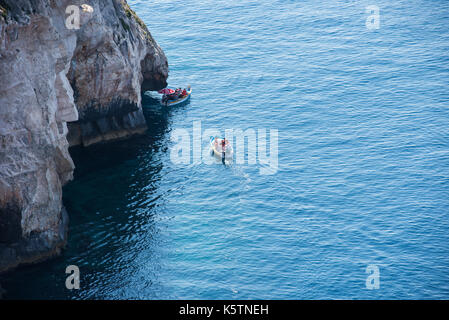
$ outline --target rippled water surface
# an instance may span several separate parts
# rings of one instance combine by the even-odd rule
[[[129,0],[130,5],[147,25],[167,56],[170,64],[170,85],[178,86],[190,83],[194,90],[190,104],[166,110],[148,97],[144,97],[144,110],[150,127],[146,135],[128,140],[71,151],[77,165],[75,180],[64,188],[64,202],[71,218],[68,248],[61,257],[2,276],[1,282],[10,298],[195,299],[304,299],[449,298],[449,5],[447,1],[266,1],[145,1]],[[171,133],[176,129],[192,130],[193,121],[201,120],[202,129],[278,129],[278,171],[272,175],[260,175],[260,165],[174,164],[169,156],[172,149]],[[78,265],[81,272],[81,290],[71,292],[65,288],[65,267],[70,264]],[[367,291],[365,269],[371,263],[380,267],[380,289]],[[367,30],[365,6],[379,5],[381,18],[379,30]]]

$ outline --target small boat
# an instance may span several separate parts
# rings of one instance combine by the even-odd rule
[[[186,89],[186,95],[181,96],[175,100],[165,99],[163,98],[166,98],[167,94],[173,94],[175,91],[172,89],[166,88],[158,92],[164,94],[162,99],[161,100],[162,104],[166,106],[174,106],[182,103],[187,101],[190,97],[192,92],[192,87],[191,89],[190,84]]]
[[[223,152],[221,144],[223,139],[218,137],[211,136],[210,139],[210,146],[214,154],[215,155],[223,159]],[[232,159],[233,155],[233,149],[228,140],[226,140],[226,144],[224,152],[224,156],[226,160]]]

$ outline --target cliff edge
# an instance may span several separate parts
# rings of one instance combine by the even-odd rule
[[[168,75],[168,65],[165,55],[143,23],[129,7],[125,0],[90,0],[85,4],[74,1],[30,0],[0,0],[0,272],[24,263],[37,262],[60,252],[66,241],[68,218],[62,205],[62,186],[73,178],[74,165],[68,150],[69,145],[85,145],[128,136],[146,130],[146,125],[141,108],[141,91],[165,88]]]

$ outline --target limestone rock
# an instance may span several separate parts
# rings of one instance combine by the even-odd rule
[[[74,164],[68,150],[69,144],[89,144],[123,137],[144,131],[146,127],[141,108],[141,90],[158,90],[166,85],[168,66],[165,56],[144,25],[123,0],[91,0],[85,5],[79,6],[80,26],[79,30],[67,28],[67,8],[74,3],[68,0],[1,0],[0,5],[0,272],[24,263],[36,262],[58,253],[65,243],[68,219],[62,204],[62,186],[73,177]]]
[[[154,40],[146,27],[143,23],[124,1],[112,1],[112,5],[99,1],[91,3],[91,9],[95,14],[90,16],[77,32],[77,45],[72,59],[68,76],[75,93],[74,97],[79,113],[79,123],[69,126],[70,131],[75,131],[74,138],[69,140],[71,145],[80,144],[87,145],[101,141],[119,138],[143,131],[146,127],[141,108],[141,91],[152,90],[159,90],[167,85],[168,65],[164,53]],[[124,125],[129,114],[140,119],[136,127],[126,128]]]

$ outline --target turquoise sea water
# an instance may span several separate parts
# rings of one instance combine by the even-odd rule
[[[71,151],[76,163],[75,180],[64,188],[64,202],[71,218],[68,248],[61,257],[2,276],[0,280],[9,298],[132,299],[448,299],[449,293],[449,3],[445,1],[245,1],[132,1],[130,5],[148,26],[168,57],[170,68],[169,84],[179,86],[190,83],[194,90],[190,104],[166,110],[145,96],[144,109],[150,127],[146,135],[128,140]],[[170,156],[174,143],[169,139],[175,129],[187,129],[191,134],[193,122],[200,120],[203,129],[278,129],[278,171],[272,175],[260,175],[260,165],[174,164]],[[82,289],[72,292],[65,288],[65,267],[71,263],[80,267]],[[380,10],[380,29],[370,31],[365,25],[367,5],[377,5]],[[366,289],[367,265],[377,265],[380,271],[380,289]]]

